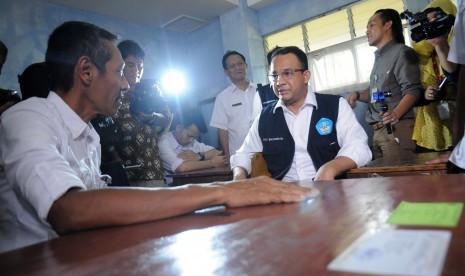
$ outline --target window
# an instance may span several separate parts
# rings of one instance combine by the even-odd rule
[[[268,36],[265,40],[267,51],[273,48],[277,45],[282,46],[280,47],[291,46],[296,46],[302,49],[305,49],[304,44],[304,40],[302,39],[303,33],[301,24],[297,26],[293,27],[286,30],[277,34]]]
[[[403,1],[395,0],[385,0],[381,1],[375,0],[377,1],[367,1],[350,7],[353,16],[354,28],[356,37],[360,37],[365,36],[366,26],[369,19],[377,9],[391,8],[396,10],[400,13],[404,11],[404,6]]]
[[[314,20],[308,22],[304,24],[308,33],[308,37],[309,45],[311,51],[318,50],[333,45],[343,42],[351,40],[350,28],[348,18],[348,14],[346,10],[342,10]]]
[[[309,68],[312,74],[310,85],[312,90],[322,93],[339,94],[344,92],[362,89],[368,87],[369,78],[374,60],[374,52],[377,48],[368,46],[365,32],[368,20],[377,9],[392,8],[400,12],[405,11],[403,0],[368,0],[344,8],[338,11],[307,21],[288,29],[264,38],[267,51],[277,46],[297,46],[306,52],[309,60]],[[407,22],[404,22],[404,32],[406,43],[410,44]]]

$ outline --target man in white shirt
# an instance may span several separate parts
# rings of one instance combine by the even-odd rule
[[[114,34],[89,23],[72,21],[61,24],[49,37],[45,60],[53,84],[52,91],[47,99],[34,98],[17,104],[2,114],[0,129],[0,164],[4,169],[5,175],[0,180],[0,252],[5,251],[51,239],[63,234],[86,229],[132,224],[175,216],[213,205],[224,205],[231,207],[282,202],[294,202],[303,200],[310,190],[302,187],[292,187],[269,178],[258,178],[248,181],[194,185],[188,185],[178,189],[148,188],[107,188],[99,173],[100,159],[100,149],[99,138],[89,121],[99,114],[112,116],[121,105],[122,93],[130,89],[123,73],[124,62],[114,42],[117,38]]]
[[[192,109],[185,109],[176,114],[172,126],[174,129],[161,137],[159,141],[160,156],[162,160],[165,171],[165,175],[174,172],[184,172],[201,169],[220,167],[227,165],[229,160],[222,153],[211,146],[201,143],[196,140],[201,133],[206,133],[207,129],[204,119],[199,111]],[[168,185],[172,182],[172,178],[165,178]]]
[[[235,51],[229,51],[223,56],[222,63],[225,73],[233,83],[225,89],[216,97],[215,104],[210,124],[213,127],[218,128],[218,132],[219,144],[224,153],[228,158],[237,151],[242,144],[254,119],[259,113],[261,109],[261,103],[258,95],[256,92],[257,85],[247,80],[247,64],[243,55]]]
[[[346,101],[341,97],[330,95],[316,94],[310,91],[307,85],[311,75],[308,69],[308,62],[305,53],[297,47],[285,47],[273,52],[270,73],[270,80],[273,84],[274,91],[279,95],[279,100],[266,106],[254,122],[241,148],[231,158],[231,165],[234,175],[234,179],[244,179],[250,173],[251,167],[250,160],[254,153],[262,152],[272,177],[283,181],[316,180],[326,180],[333,179],[349,169],[362,166],[371,160],[372,155],[367,143],[367,135],[356,119],[355,115]]]

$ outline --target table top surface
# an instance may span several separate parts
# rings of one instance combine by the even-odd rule
[[[425,170],[446,170],[446,164],[442,163],[442,164],[427,165],[424,163],[438,157],[445,153],[435,152],[429,153],[419,153],[405,154],[398,156],[385,157],[373,160],[366,165],[362,167],[349,170],[348,173],[360,173],[372,171],[376,171],[380,168],[393,171]]]
[[[350,179],[314,182],[301,182],[300,185],[319,188],[322,194],[315,200],[292,204],[278,204],[221,210],[208,213],[187,215],[155,222],[80,232],[6,253],[0,255],[0,275],[20,274],[31,275],[109,274],[194,275],[352,275],[328,270],[327,265],[360,236],[368,230],[393,229],[438,229],[450,231],[452,236],[444,266],[443,275],[465,275],[465,221],[463,212],[458,225],[454,228],[426,227],[403,227],[387,224],[386,220],[401,201],[418,202],[465,202],[465,174],[453,175],[409,176],[378,178]]]
[[[228,166],[221,166],[223,167],[219,167],[206,169],[195,170],[186,172],[169,174],[166,176],[170,177],[185,178],[200,176],[224,175],[232,175],[232,171],[230,167]]]

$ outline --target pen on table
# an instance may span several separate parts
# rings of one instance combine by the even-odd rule
[[[225,210],[227,209],[226,205],[214,205],[216,206],[212,206],[201,209],[194,211],[195,214],[203,214],[212,212]]]

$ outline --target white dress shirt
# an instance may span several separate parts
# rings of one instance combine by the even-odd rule
[[[216,97],[215,104],[210,123],[210,126],[229,131],[229,151],[232,156],[241,146],[255,118],[261,112],[261,102],[256,91],[257,85],[251,82],[245,92],[233,84],[232,84],[225,89]]]
[[[59,236],[46,219],[53,203],[71,188],[90,189],[101,188],[106,186],[105,182],[100,179],[100,138],[90,123],[86,123],[55,93],[51,92],[47,99],[31,98],[12,107],[3,114],[0,126],[0,164],[4,169],[4,174],[0,176],[0,252],[32,244]]]
[[[283,181],[290,181],[310,180],[315,177],[316,171],[311,158],[307,150],[310,123],[314,106],[318,107],[316,101],[315,94],[309,91],[303,105],[299,110],[298,114],[294,114],[285,106],[283,101],[279,100],[275,108],[282,107],[287,125],[295,143],[295,152],[292,164],[290,169],[283,179]],[[339,106],[338,117],[336,125],[337,137],[340,148],[337,156],[344,156],[353,160],[359,167],[368,163],[372,157],[371,151],[367,143],[368,138],[364,130],[358,122],[354,113],[345,99],[341,97],[339,101]],[[258,132],[259,115],[254,122],[243,144],[236,154],[231,157],[231,168],[238,166],[244,167],[249,175],[251,171],[251,158],[254,154],[263,150],[263,144]]]
[[[465,169],[465,142],[463,137],[454,148],[454,149],[449,159],[449,160],[457,166],[463,169]]]
[[[168,132],[160,138],[159,142],[160,156],[162,160],[165,171],[173,172],[185,161],[177,156],[180,153],[184,151],[190,150],[196,153],[209,151],[214,147],[199,142],[195,140],[190,144],[186,146],[180,145],[174,137],[172,132]]]
[[[454,27],[454,31],[449,51],[448,60],[459,64],[465,64],[465,4],[464,0],[458,0],[458,10]],[[459,142],[454,148],[449,160],[457,166],[465,170],[465,141],[463,137]],[[465,67],[462,65],[461,70],[465,70]]]
[[[454,27],[454,31],[453,33],[448,56],[448,60],[455,63],[461,64],[465,64],[465,46],[464,48],[465,42],[465,1],[461,0],[457,0],[458,7]]]

